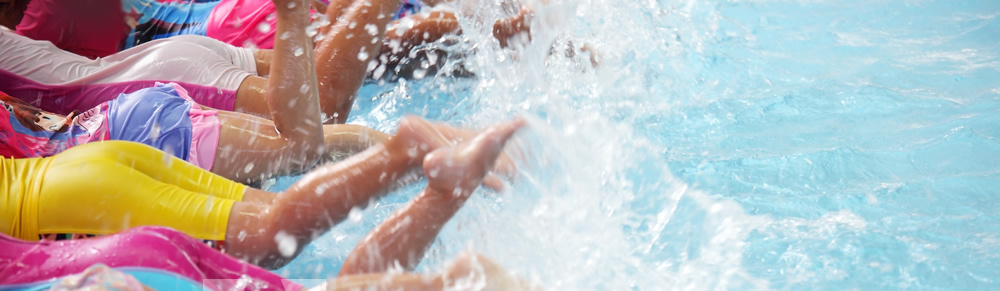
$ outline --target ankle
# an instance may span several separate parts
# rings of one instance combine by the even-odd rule
[[[421,165],[425,156],[430,153],[433,149],[429,144],[417,140],[407,139],[397,136],[393,136],[383,144],[390,159],[404,162],[410,166],[417,166]]]

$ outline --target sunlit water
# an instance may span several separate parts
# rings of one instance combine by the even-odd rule
[[[481,189],[446,228],[417,272],[436,272],[456,253],[470,248],[493,258],[512,272],[550,290],[775,289],[876,289],[893,288],[995,289],[1000,287],[1000,149],[1000,1],[641,1],[563,0],[539,9],[535,26],[539,32],[516,59],[499,51],[484,27],[465,22],[464,42],[450,48],[467,54],[464,64],[478,76],[465,80],[432,75],[422,80],[366,85],[350,121],[393,132],[398,118],[410,113],[475,128],[520,114],[530,117],[530,127],[514,142],[530,152],[519,176],[503,194]],[[365,233],[415,194],[422,183],[397,192],[362,211],[309,246],[299,259],[277,273],[293,278],[326,278],[336,273],[344,258]],[[600,52],[600,68],[589,68],[586,55],[547,57],[552,46],[563,47],[567,41],[593,44]],[[488,2],[477,9],[488,17],[502,12]],[[291,179],[283,179],[275,189],[287,186]]]

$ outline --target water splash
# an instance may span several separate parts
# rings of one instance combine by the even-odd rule
[[[391,132],[397,119],[407,113],[469,126],[481,126],[519,114],[530,115],[530,129],[516,140],[528,157],[506,193],[478,192],[444,231],[419,270],[435,271],[458,252],[470,248],[495,259],[518,275],[552,290],[765,289],[846,288],[984,288],[997,285],[999,220],[991,211],[997,204],[1000,123],[998,40],[989,36],[1000,26],[996,4],[967,5],[944,1],[888,3],[805,1],[622,1],[582,0],[536,5],[532,39],[501,50],[485,20],[513,15],[517,10],[487,1],[463,9],[463,33],[455,43],[439,46],[452,57],[439,60],[447,68],[463,67],[476,75],[469,79],[452,79],[445,68],[420,80],[366,86],[351,121]],[[339,226],[295,263],[310,267],[343,259],[350,247],[334,248],[355,243],[370,229],[411,197],[422,185],[412,185],[364,210],[364,219]],[[596,54],[601,63],[595,68],[590,59]]]

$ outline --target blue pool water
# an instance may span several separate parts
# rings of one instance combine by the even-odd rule
[[[997,289],[1000,285],[1000,18],[999,1],[675,1],[562,0],[538,9],[537,34],[516,56],[498,50],[485,28],[469,21],[462,43],[449,48],[467,54],[464,64],[478,76],[466,80],[430,75],[421,80],[366,85],[350,121],[393,132],[397,118],[410,113],[465,126],[480,126],[519,114],[529,117],[531,126],[514,143],[528,150],[529,157],[505,193],[481,190],[447,227],[417,271],[437,271],[456,253],[471,248],[493,258],[519,276],[551,290],[772,289]],[[312,279],[331,277],[358,239],[417,192],[419,183],[379,201],[311,244],[299,259],[277,273],[293,278]],[[600,52],[601,66],[590,69],[585,56],[549,56],[550,48],[568,42],[593,44]],[[488,18],[504,10],[485,0],[476,9]],[[274,188],[286,187],[292,179],[281,179]]]

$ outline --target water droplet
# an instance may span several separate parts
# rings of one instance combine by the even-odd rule
[[[367,51],[363,50],[359,52],[357,56],[360,61],[365,61],[368,59],[369,55],[369,54]]]
[[[288,32],[284,32],[280,35],[280,39],[282,40],[286,40],[290,37],[290,33]]]
[[[288,3],[287,7],[290,9],[291,9],[295,8],[297,4],[295,2],[292,2]]]
[[[297,249],[297,242],[295,238],[281,229],[275,236],[275,241],[278,245],[278,250],[282,256],[287,257],[292,257]]]
[[[271,29],[271,25],[265,22],[261,22],[263,23],[258,24],[257,29],[262,33],[266,33],[270,31]]]
[[[244,41],[242,45],[242,47],[252,49],[257,49],[257,44],[252,41],[248,39],[249,40]],[[220,95],[221,93],[221,89],[219,93]]]
[[[419,79],[423,79],[426,75],[427,71],[425,70],[419,70],[419,69],[413,71],[413,78],[419,80]]]
[[[382,65],[380,65],[373,71],[372,75],[374,79],[380,79],[385,72],[386,70],[386,66]]]
[[[348,24],[348,28],[351,29],[355,28],[357,26],[357,22],[351,22]]]
[[[254,164],[252,163],[250,163],[245,166],[244,171],[245,173],[249,173],[254,167]]]
[[[149,137],[155,141],[158,137],[159,136],[161,131],[161,127],[159,123],[158,122],[154,122],[151,128],[149,133]]]
[[[301,85],[299,90],[301,94],[302,93],[305,93],[311,88],[306,84],[302,84],[304,85]]]
[[[398,39],[391,39],[388,44],[388,46],[391,50],[394,53],[398,52],[402,50],[401,43]]]
[[[432,65],[436,64],[438,57],[439,56],[435,53],[428,53],[427,55],[426,53],[427,60],[430,65]]]
[[[321,196],[325,194],[327,189],[329,189],[330,185],[326,183],[324,183],[319,185],[315,188],[314,192],[317,196]]]
[[[378,34],[378,28],[376,25],[372,24],[366,24],[365,27],[366,32],[371,35],[375,35]]]
[[[304,52],[303,48],[299,47],[297,48],[296,48],[293,54],[294,54],[294,56],[298,57],[304,54]]]
[[[317,26],[314,21],[314,23],[313,23],[306,27],[306,33],[308,37],[313,37],[317,34],[318,34]]]
[[[350,210],[349,215],[349,220],[353,222],[357,222],[361,221],[362,217],[362,212],[358,207],[354,207]]]
[[[241,230],[238,235],[238,237],[237,237],[239,241],[244,241],[247,236],[247,232],[245,230]]]

